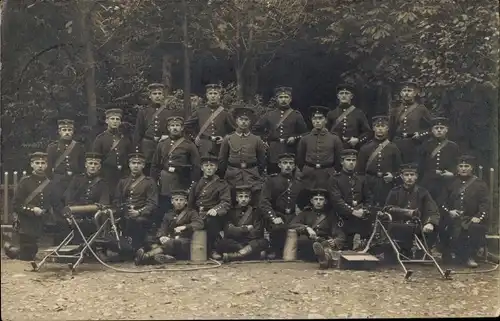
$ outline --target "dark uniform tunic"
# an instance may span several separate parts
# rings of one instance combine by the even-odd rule
[[[473,255],[481,245],[485,234],[487,232],[486,219],[489,209],[489,204],[488,189],[486,183],[477,177],[467,176],[469,177],[456,177],[443,191],[438,201],[442,212],[442,224],[447,233],[441,235],[443,244],[448,247],[450,240],[453,252],[458,256],[467,259]],[[448,212],[452,210],[464,211],[458,218],[451,218]],[[474,216],[481,219],[480,223],[469,223]],[[471,179],[475,180],[466,187],[466,186]]]
[[[419,184],[428,190],[435,201],[441,194],[443,188],[454,178],[452,177],[443,177],[440,175],[436,174],[436,170],[444,171],[444,169],[453,173],[456,171],[457,161],[459,154],[459,148],[456,143],[448,140],[447,139],[438,141],[435,137],[422,144],[420,148],[419,171],[419,176],[421,180]],[[438,150],[437,146],[445,146]]]
[[[48,183],[32,200],[26,203],[27,197],[40,186],[47,179],[45,175],[33,175],[25,176],[18,184],[13,199],[13,211],[17,214],[19,222],[19,230],[20,260],[33,260],[38,250],[37,242],[42,234],[44,222],[47,215],[43,214],[40,216],[35,215],[33,211],[33,207],[38,207],[44,210],[48,210],[52,207],[54,200],[53,188],[52,183]]]
[[[139,216],[134,218],[128,216],[124,213],[125,217],[123,229],[123,235],[132,238],[132,249],[139,249],[145,240],[147,232],[150,227],[150,221],[156,210],[158,205],[158,194],[156,182],[151,178],[142,175],[137,178],[130,176],[120,180],[116,189],[113,204],[116,208],[123,208],[125,213],[130,206],[139,211]]]
[[[382,207],[391,189],[394,187],[399,174],[399,170],[401,163],[401,153],[395,144],[391,142],[378,152],[369,164],[367,163],[371,156],[384,141],[375,139],[362,146],[357,157],[356,172],[362,175],[365,175],[369,190],[371,190],[373,194],[373,205]],[[383,176],[388,172],[393,175],[393,180],[387,184],[383,178]]]
[[[424,106],[417,103],[410,105],[402,105],[391,111],[389,126],[390,134],[390,139],[396,144],[402,155],[402,159],[403,163],[411,163],[417,161],[418,153],[418,148],[421,142],[429,133],[429,129],[431,125],[431,115],[428,109]],[[419,105],[404,117],[402,117],[407,110],[411,108],[414,105]],[[412,136],[417,132],[422,137],[418,139],[413,139]]]
[[[204,106],[195,111],[189,119],[185,123],[186,129],[193,133],[193,137],[200,136],[199,152],[201,156],[213,155],[218,157],[219,153],[221,140],[217,145],[214,138],[218,136],[222,138],[231,133],[235,130],[235,125],[231,114],[226,110],[224,110],[213,119],[207,129],[202,133],[199,132],[210,117],[217,110],[218,106],[211,108],[207,106]]]
[[[230,187],[226,181],[216,176],[208,179],[203,177],[191,187],[188,202],[188,208],[198,211],[204,220],[205,227],[207,231],[207,241],[208,253],[210,253],[213,247],[214,243],[225,223],[225,216],[230,207],[231,201]],[[217,216],[213,217],[205,214],[211,209],[215,209],[217,212]]]
[[[328,239],[336,239],[337,242],[342,243],[345,238],[344,234],[337,224],[334,214],[329,211],[310,209],[302,212],[296,216],[294,218],[290,224],[290,229],[296,229],[298,236],[298,242],[297,246],[298,254],[298,258],[308,260],[317,260],[312,249],[312,243],[316,241],[324,244]],[[313,228],[318,238],[314,240],[311,239],[307,231],[307,227]]]
[[[258,253],[267,248],[268,244],[267,241],[264,237],[264,224],[260,210],[251,206],[244,208],[231,208],[227,214],[227,221],[224,230],[224,237],[216,243],[217,253],[226,253],[237,252],[245,246],[250,245],[252,249],[252,253]],[[247,225],[253,225],[253,230],[248,230]]]
[[[369,209],[373,202],[373,195],[370,189],[367,181],[364,176],[343,170],[335,174],[331,179],[329,183],[329,189],[334,208],[339,216],[340,224],[348,237],[347,246],[352,247],[352,242],[354,234],[359,233],[361,238],[366,238],[370,236],[371,230],[371,225],[373,221],[371,216],[363,219],[357,217],[352,214],[353,210],[362,208]]]
[[[349,149],[354,148],[359,150],[359,147],[363,145],[370,137],[372,130],[365,114],[360,108],[356,108],[346,116],[342,117],[342,119],[335,127],[336,120],[352,105],[348,104],[349,105],[341,105],[327,114],[327,123],[326,128],[330,129],[330,132],[335,134],[342,139],[344,148]],[[353,146],[347,142],[353,137],[358,138],[360,142],[355,146]]]
[[[261,138],[251,133],[242,133],[236,132],[225,137],[221,145],[219,157],[219,168],[221,173],[225,173],[224,177],[232,186],[243,185],[251,185],[253,192],[261,190],[263,181],[262,177],[266,164],[266,148]]]
[[[202,230],[204,226],[203,220],[195,210],[186,208],[180,211],[173,210],[165,214],[160,228],[157,234],[158,238],[165,236],[169,238],[169,239],[166,243],[161,245],[164,254],[170,255],[180,259],[190,259],[190,248],[193,231]],[[186,226],[186,229],[178,233],[175,232],[175,228],[180,226]]]
[[[93,144],[93,151],[102,155],[103,155],[101,173],[110,186],[114,186],[128,173],[128,155],[133,152],[132,143],[130,139],[116,131],[116,132],[107,130],[97,136]]]
[[[328,178],[341,168],[341,160],[340,156],[343,149],[342,143],[339,137],[331,133],[326,129],[319,130],[313,129],[310,133],[302,137],[298,145],[297,154],[297,166],[302,171],[304,187],[308,189],[317,188],[326,188]]]
[[[307,132],[307,126],[301,113],[297,110],[293,110],[284,121],[280,123],[280,120],[289,109],[290,108],[279,108],[268,112],[255,123],[253,130],[261,137],[266,136],[269,147],[268,154],[268,164],[278,164],[278,155],[285,153],[296,153],[296,148],[298,141],[303,134]],[[295,138],[295,144],[287,144],[286,141],[291,137]]]

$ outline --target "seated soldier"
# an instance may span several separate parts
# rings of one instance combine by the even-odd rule
[[[435,231],[438,225],[439,219],[439,212],[436,204],[426,189],[416,184],[418,177],[416,164],[404,164],[400,166],[403,185],[393,188],[390,192],[386,201],[387,217],[390,221],[388,232],[392,239],[396,240],[400,249],[400,253],[412,259],[411,250],[413,246],[414,234],[420,237],[425,237],[421,242],[427,243],[429,250],[434,243],[436,236]],[[392,258],[392,248],[388,255]]]
[[[469,267],[474,268],[478,266],[474,259],[474,255],[483,243],[487,229],[485,222],[489,208],[488,189],[484,181],[473,175],[475,160],[473,156],[463,155],[458,160],[458,174],[454,181],[444,189],[438,203],[443,211],[443,216],[442,221],[444,226],[440,226],[440,237],[443,247],[443,261],[451,261],[452,251],[456,255],[458,259]]]
[[[224,231],[224,237],[216,243],[216,251],[222,254],[224,262],[242,259],[256,254],[259,255],[261,251],[268,247],[268,242],[264,237],[264,230],[263,221],[261,213],[257,207],[253,207],[249,205],[252,197],[252,187],[248,185],[240,185],[235,187],[236,206],[228,211],[227,218],[227,222]]]
[[[299,213],[291,222],[289,228],[297,231],[298,236],[297,251],[297,258],[312,261],[319,259],[320,265],[323,268],[328,266],[328,261],[324,256],[322,251],[318,251],[318,245],[312,246],[316,243],[320,244],[320,248],[326,248],[341,249],[345,240],[345,235],[339,227],[330,206],[328,202],[328,192],[323,189],[314,189],[301,193],[305,199],[309,199],[312,206]]]
[[[138,265],[153,260],[157,263],[163,264],[173,262],[177,259],[182,259],[186,260],[190,259],[190,248],[192,235],[194,231],[203,229],[203,220],[195,210],[187,209],[187,203],[188,193],[183,190],[173,190],[171,193],[172,210],[165,214],[162,224],[157,234],[158,240],[158,244],[154,244],[151,250],[147,251],[143,248],[139,249],[136,254],[135,263]]]

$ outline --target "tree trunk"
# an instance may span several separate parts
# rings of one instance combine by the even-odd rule
[[[246,86],[243,91],[245,100],[252,100],[254,96],[255,96],[257,92],[258,80],[258,74],[256,60],[255,58],[250,58],[248,63],[245,69],[245,86]]]
[[[172,65],[173,57],[169,54],[165,54],[164,56],[163,54],[162,65],[162,72],[163,84],[165,85],[166,93],[171,95],[172,91]]]
[[[244,76],[243,69],[239,64],[237,61],[235,68],[236,76],[237,92],[237,96],[238,100],[243,100],[244,96],[243,90],[244,86]]]
[[[184,17],[183,22],[183,36],[184,58],[184,110],[186,119],[191,115],[191,91],[190,68],[189,44],[188,25],[188,16],[186,0],[182,0]]]

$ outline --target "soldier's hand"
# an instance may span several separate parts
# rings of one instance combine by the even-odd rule
[[[184,224],[183,226],[179,226],[174,229],[176,233],[179,233],[185,230],[186,228],[186,227]]]
[[[39,216],[43,213],[43,209],[42,209],[39,207],[34,207],[33,210],[34,214],[38,216]]]
[[[387,172],[383,178],[386,183],[390,183],[389,182],[393,181],[394,176],[391,174],[393,173]]]
[[[328,238],[327,243],[333,248],[337,247],[336,246],[336,244],[335,239],[331,239],[333,238],[329,239]]]
[[[289,137],[287,140],[287,144],[294,144],[295,142],[295,137]]]
[[[309,236],[311,239],[315,239],[317,237],[316,233],[312,228],[308,227],[307,226],[307,231],[309,235]]]
[[[476,223],[476,224],[481,222],[481,219],[477,217],[473,217],[471,220],[472,223]]]
[[[246,229],[247,227],[248,231],[252,231],[254,228],[254,226],[252,225],[246,225]]]
[[[166,236],[162,236],[161,238],[160,236],[159,242],[163,245],[170,239]]]
[[[210,209],[207,213],[207,215],[211,216],[215,216],[217,215],[217,211],[214,209]]]
[[[196,146],[199,146],[200,142],[200,138],[198,137],[196,137],[194,141],[194,142]]]
[[[282,224],[284,223],[281,217],[277,217],[275,218],[271,221],[275,224]]]
[[[355,146],[359,143],[359,139],[355,137],[351,137],[348,143],[352,146],[354,147]]]
[[[441,172],[441,175],[444,177],[453,177],[454,175],[455,174],[447,170],[445,170]]]
[[[427,223],[427,224],[423,226],[423,232],[425,233],[429,233],[433,231],[434,230],[434,226],[430,223]]]
[[[451,218],[455,218],[460,216],[460,214],[458,210],[450,210],[449,213]]]
[[[359,218],[363,217],[364,213],[364,210],[362,209],[356,209],[354,210],[353,210],[352,214],[357,217]]]
[[[128,215],[133,218],[138,217],[140,213],[137,210],[133,209],[129,209],[128,211]]]
[[[159,142],[161,142],[169,138],[169,136],[167,135],[162,135],[160,139],[159,138]]]
[[[265,142],[263,142],[266,149],[269,149],[270,148],[268,143],[264,141]]]

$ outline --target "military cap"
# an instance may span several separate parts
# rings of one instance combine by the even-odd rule
[[[118,108],[110,108],[112,109],[107,109],[105,112],[106,117],[113,116],[118,116],[122,117],[123,113],[122,109]]]
[[[148,85],[147,89],[150,91],[156,90],[159,89],[163,90],[165,89],[165,85],[160,83],[152,83]]]
[[[355,156],[356,157],[358,153],[357,150],[353,149],[344,149],[343,151],[342,149],[341,156],[342,158],[351,156]]]
[[[145,159],[146,159],[144,154],[140,152],[134,152],[136,153],[131,153],[127,156],[129,156],[129,160],[141,160],[145,161]]]
[[[102,154],[94,152],[86,152],[85,155],[85,159],[95,159],[102,160],[103,156]]]
[[[403,82],[402,85],[402,89],[407,87],[409,88],[418,89],[419,87],[418,83],[415,81],[408,80],[408,81]]]
[[[35,152],[31,154],[30,155],[30,161],[39,160],[47,160],[48,154],[44,152]]]
[[[402,172],[406,172],[408,171],[413,172],[417,172],[418,168],[418,165],[415,163],[409,163],[405,164],[402,164],[400,167],[400,171]]]
[[[342,90],[346,90],[353,94],[354,94],[354,87],[348,84],[341,84],[336,87],[336,91],[338,92]]]
[[[184,117],[180,116],[172,116],[167,118],[167,123],[176,122],[184,123]]]
[[[284,93],[290,95],[292,94],[292,87],[280,86],[279,86],[274,89],[275,96],[276,95],[280,95],[278,94]]]
[[[435,117],[437,118],[433,118],[431,122],[432,122],[432,126],[439,126],[437,125],[444,126],[449,126],[449,123],[448,118],[444,117]]]
[[[321,106],[310,106],[311,113],[311,117],[313,117],[319,114],[325,117],[326,117],[327,113],[328,115],[329,110],[327,107]]]
[[[250,185],[236,185],[234,189],[236,193],[241,192],[251,192],[252,190],[252,186]]]
[[[379,123],[383,123],[388,124],[389,122],[389,117],[387,116],[382,115],[380,116],[376,116],[372,117],[372,124],[374,125]]]
[[[458,160],[458,164],[468,164],[472,166],[476,165],[475,164],[476,159],[474,156],[465,154],[460,156],[459,156]]]
[[[295,154],[293,153],[283,153],[278,155],[278,160],[287,159],[294,159],[295,161]]]
[[[205,155],[200,158],[200,162],[202,163],[211,162],[217,164],[218,164],[218,158],[216,156],[212,155]]]
[[[255,112],[254,111],[252,108],[244,106],[238,106],[233,109],[233,113],[235,118],[242,117],[240,116],[245,116],[250,118],[253,117]]]
[[[222,90],[222,86],[218,84],[212,83],[211,84],[207,84],[205,87],[207,91],[210,90],[220,90],[218,91]]]
[[[57,121],[58,125],[59,128],[68,127],[74,127],[74,121],[69,119],[61,119]]]
[[[322,196],[327,197],[328,195],[328,191],[325,189],[320,188],[316,188],[314,189],[310,189],[309,192],[309,199],[310,199],[315,196]]]
[[[183,196],[187,198],[189,194],[188,191],[184,190],[172,190],[171,192],[171,196],[172,198],[176,196]]]

